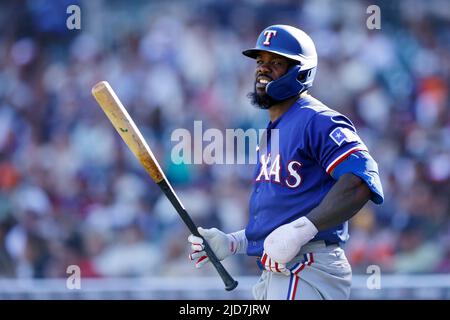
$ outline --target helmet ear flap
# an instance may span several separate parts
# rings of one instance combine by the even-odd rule
[[[296,64],[289,69],[287,73],[278,79],[270,82],[266,87],[266,93],[273,98],[280,101],[294,96],[299,94],[310,87],[311,87],[315,74],[316,67],[309,69],[305,70],[301,70],[301,64]]]
[[[301,72],[301,67],[298,63],[290,68],[287,73],[278,79],[270,82],[266,87],[266,91],[269,96],[276,100],[280,101],[289,98],[298,94],[305,89],[304,84],[297,80]]]

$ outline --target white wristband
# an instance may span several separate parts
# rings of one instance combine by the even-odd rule
[[[228,236],[230,239],[230,244],[231,246],[230,251],[234,254],[246,254],[248,243],[248,241],[245,235],[245,229],[239,231],[228,234]]]

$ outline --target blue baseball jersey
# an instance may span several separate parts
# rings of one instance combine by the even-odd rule
[[[293,106],[274,122],[269,122],[267,129],[267,139],[261,139],[259,149],[257,153],[258,157],[254,175],[254,184],[249,203],[249,221],[245,230],[248,241],[247,255],[261,256],[263,251],[263,244],[266,237],[276,228],[308,214],[313,208],[317,207],[336,182],[332,175],[333,170],[344,160],[356,152],[368,152],[367,148],[357,134],[355,127],[348,118],[324,105],[319,101],[307,95],[299,98]],[[344,223],[330,229],[319,232],[312,241],[323,240],[331,243],[344,242],[348,240],[348,222]],[[381,203],[383,198],[382,191],[369,185],[372,192],[372,202]],[[363,179],[369,181],[379,179],[376,164],[375,168],[371,168],[371,179]],[[278,147],[274,147],[272,140],[277,141]],[[270,137],[276,132],[278,139]],[[267,141],[263,146],[261,142]]]

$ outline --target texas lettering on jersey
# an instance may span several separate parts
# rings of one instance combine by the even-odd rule
[[[284,178],[281,177],[281,162],[279,153],[274,158],[272,162],[270,152],[268,155],[262,154],[260,157],[260,161],[261,165],[259,173],[255,180],[257,182],[267,182],[282,183],[290,188],[295,188],[299,186],[302,179],[300,174],[298,170],[301,166],[301,162],[293,160],[289,161],[286,167],[287,173],[288,171],[288,176]]]

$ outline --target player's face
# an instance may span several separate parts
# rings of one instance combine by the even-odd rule
[[[260,52],[256,59],[256,64],[257,64],[255,76],[255,90],[258,95],[264,95],[266,86],[270,81],[276,80],[285,74],[288,70],[290,65],[289,60],[282,56],[275,54],[267,52]]]
[[[267,84],[271,81],[276,80],[286,73],[291,65],[289,60],[279,55],[266,52],[260,52],[256,59],[257,65],[255,75],[255,83],[254,92],[249,93],[248,97],[251,99],[251,103],[256,106],[263,109],[267,109],[277,103],[278,101],[269,96],[265,91]]]

